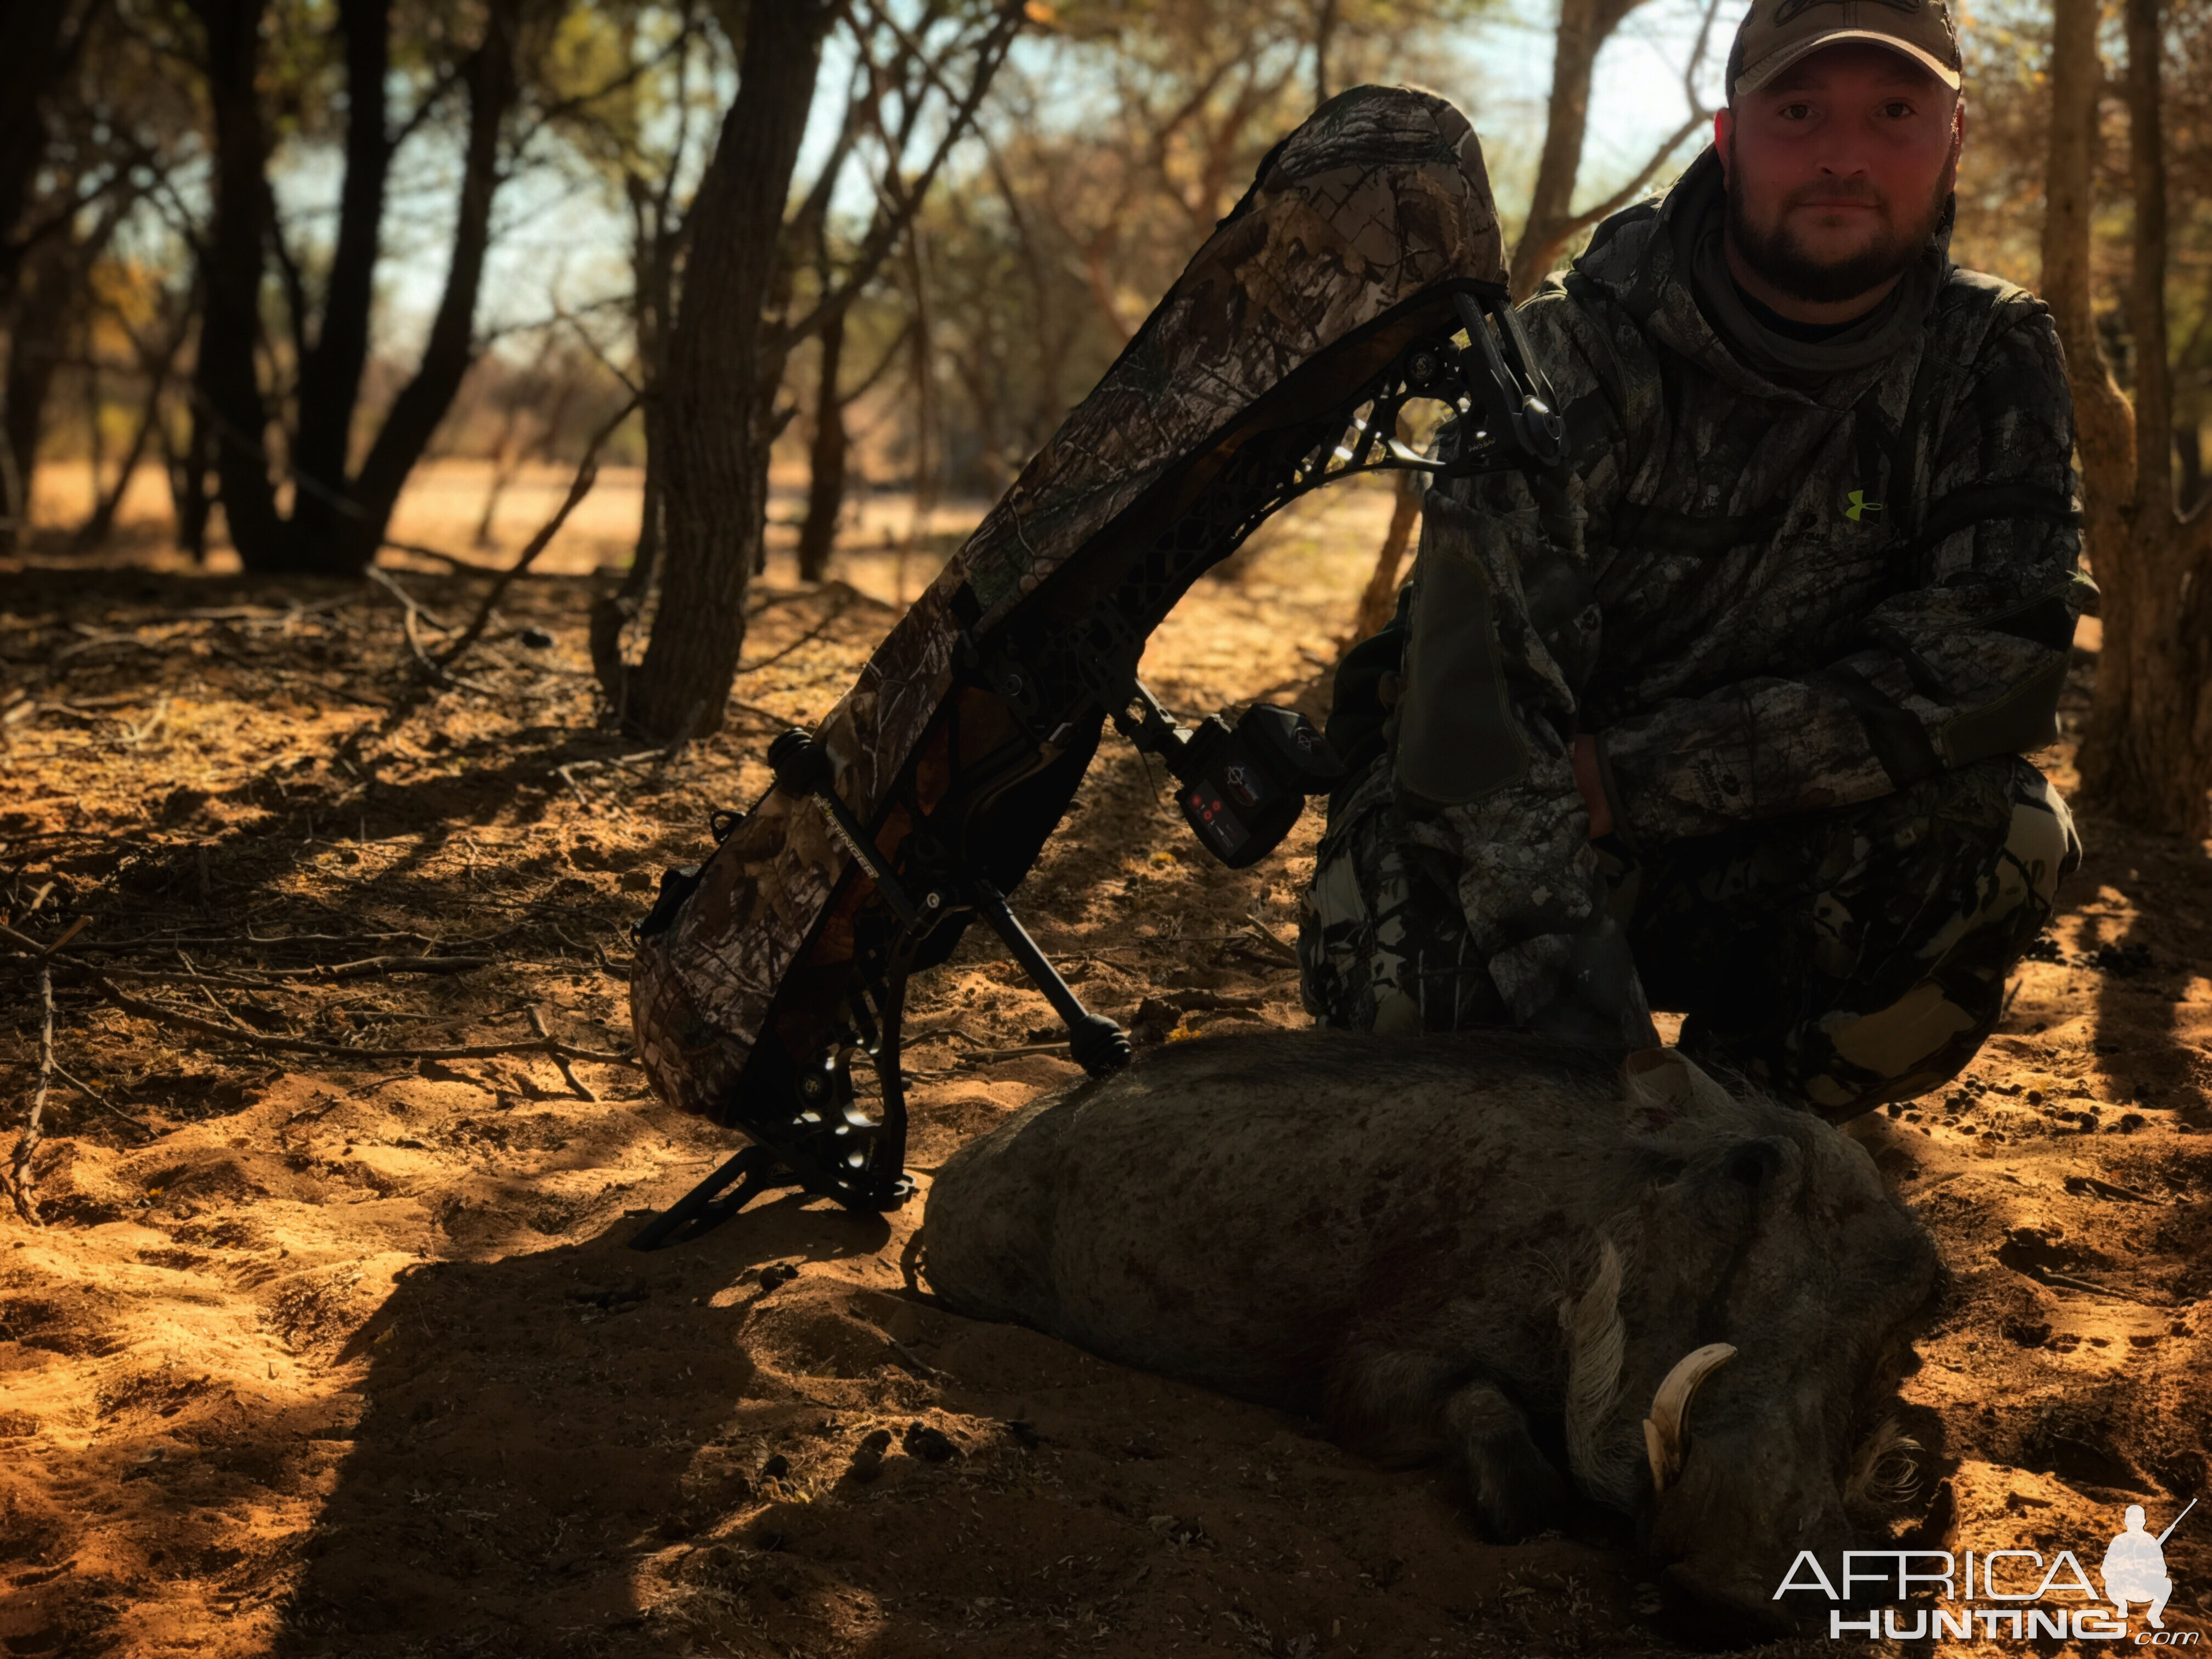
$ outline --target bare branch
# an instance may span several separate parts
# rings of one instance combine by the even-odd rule
[[[1569,216],[1560,234],[1563,240],[1611,216],[1639,198],[1650,180],[1686,139],[1712,118],[1711,112],[1699,111],[1694,114],[1658,146],[1638,173],[1615,193],[1599,203]]]
[[[965,137],[988,87],[1025,19],[1021,6],[1012,3],[1000,12],[975,50],[975,65],[969,86],[949,119],[945,132],[929,161],[911,183],[898,180],[896,153],[889,158],[893,172],[884,186],[890,200],[880,210],[841,282],[785,333],[787,343],[795,343],[817,331],[830,316],[847,310],[878,270],[918,210],[952,148]]]
[[[555,319],[567,325],[600,365],[619,381],[634,401],[641,399],[645,394],[643,390],[631,376],[616,365],[576,315],[565,308],[556,308]]]
[[[1722,0],[1708,0],[1698,38],[1683,71],[1682,84],[1690,112],[1681,125],[1656,148],[1642,169],[1623,187],[1596,205],[1571,216],[1563,235],[1570,237],[1618,211],[1637,200],[1656,173],[1687,138],[1713,118],[1715,112],[1703,105],[1697,87],[1697,77],[1708,54]]]
[[[592,105],[626,89],[674,58],[687,58],[695,26],[689,7],[682,12],[678,33],[659,52],[629,67],[603,85],[548,104],[514,140],[510,149],[518,155],[544,130],[557,122],[584,112]]]
[[[599,453],[605,440],[639,407],[640,398],[635,394],[591,438],[563,501],[526,544],[515,564],[496,579],[481,603],[477,612],[456,639],[434,659],[440,670],[448,670],[483,635],[498,602],[510,585],[526,573],[596,482]]]
[[[387,137],[387,152],[395,151],[419,130],[453,88],[460,82],[465,64],[465,56],[457,56],[450,60],[433,82],[414,109]]]
[[[841,406],[849,405],[873,387],[897,359],[902,349],[907,343],[915,326],[914,319],[909,317],[886,348],[877,364],[850,390],[839,392],[837,400]]]
[[[287,241],[273,185],[264,178],[264,185],[269,244],[280,273],[285,298],[295,366],[305,366],[310,355],[308,337],[308,305],[303,273]]]

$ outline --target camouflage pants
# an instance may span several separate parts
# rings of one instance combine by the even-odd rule
[[[1305,1005],[1322,1023],[1391,1035],[1503,1025],[1639,1048],[1657,1042],[1625,933],[1613,912],[1603,860],[1587,839],[1588,821],[1567,755],[1545,721],[1528,724],[1532,757],[1526,778],[1467,805],[1409,806],[1403,802],[1387,754],[1330,814],[1298,939]]]
[[[1483,805],[1485,824],[1400,807],[1387,756],[1335,813],[1320,853],[1299,943],[1307,1009],[1324,1024],[1401,1034],[1485,1025],[1602,1030],[1608,1017],[1630,1042],[1647,1006],[1686,1014],[1680,1042],[1690,1054],[1838,1120],[1939,1087],[1965,1066],[2000,1019],[2007,974],[2051,915],[2057,880],[2081,859],[2069,811],[2033,766],[2012,757],[1989,759],[1850,808],[1649,848],[1634,860],[1566,842],[1581,809],[1542,775]],[[1460,838],[1466,830],[1489,831],[1504,845]],[[1555,804],[1516,826],[1512,812]],[[1633,960],[1624,987],[1617,963],[1622,951]]]

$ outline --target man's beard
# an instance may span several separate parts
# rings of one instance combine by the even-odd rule
[[[1885,219],[1885,229],[1861,250],[1839,261],[1824,262],[1814,258],[1788,224],[1788,202],[1771,231],[1751,225],[1735,193],[1728,191],[1728,229],[1734,250],[1755,273],[1780,291],[1802,302],[1824,304],[1840,303],[1862,295],[1908,270],[1921,257],[1941,222],[1949,192],[1947,180],[1916,221],[1901,228]],[[1822,193],[1833,193],[1833,185],[1822,185]]]

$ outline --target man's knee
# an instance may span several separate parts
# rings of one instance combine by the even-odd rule
[[[2054,906],[2058,881],[2079,867],[2083,854],[2070,811],[2060,793],[2039,774],[2028,768],[2030,776],[2016,779],[2011,790],[2013,806],[2002,859],[2046,913]]]
[[[1836,1002],[1792,1030],[1758,1069],[1829,1118],[1844,1120],[1883,1103],[1915,1097],[1942,1086],[1965,1068],[2001,1019],[2007,977],[2051,915],[2060,878],[2079,865],[2081,848],[2065,803],[2031,765],[1999,757],[1882,800],[1855,819],[1859,856],[1815,898],[1821,922],[1808,948],[1835,957]]]
[[[2058,883],[2081,862],[2081,846],[2066,803],[2042,776],[2023,761],[2003,757],[1966,771],[2005,769],[2001,778],[1960,779],[1981,798],[1945,839],[1952,848],[1930,882],[1916,895],[1919,937],[1901,941],[1929,975],[1983,984],[1968,1000],[1984,1000],[1988,988],[2007,976],[2047,923],[2055,909]]]

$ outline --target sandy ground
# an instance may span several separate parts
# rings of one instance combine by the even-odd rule
[[[0,1214],[0,1650],[9,1654],[996,1656],[1633,1654],[1668,1650],[1638,1561],[1596,1537],[1485,1547],[1441,1477],[1367,1466],[1292,1419],[1098,1362],[1040,1335],[959,1321],[908,1293],[901,1261],[921,1206],[870,1221],[787,1194],[682,1249],[640,1256],[623,1241],[732,1149],[729,1138],[647,1098],[634,1069],[526,1052],[426,1060],[368,1051],[527,1042],[534,1016],[578,1049],[626,1050],[625,934],[664,866],[699,856],[708,811],[757,793],[768,737],[827,708],[893,617],[894,562],[879,547],[848,556],[842,584],[801,591],[779,560],[759,592],[732,726],[663,768],[596,730],[581,629],[596,552],[516,587],[462,690],[414,690],[392,599],[368,586],[193,574],[154,549],[127,568],[0,567],[0,914],[41,944],[88,919],[65,951],[173,1020],[123,1012],[73,969],[56,973],[58,1078],[31,1171],[39,1226]],[[2089,819],[2087,858],[1989,1048],[1955,1088],[1858,1131],[1939,1237],[1956,1281],[1905,1395],[1937,1532],[1958,1548],[2072,1549],[2092,1565],[2133,1501],[2160,1528],[2206,1486],[2212,1315],[2212,866],[2207,851]],[[1301,1020],[1286,954],[1317,823],[1247,873],[1206,862],[1133,756],[1110,743],[1017,905],[1090,1001],[1147,1035]],[[1316,703],[1387,505],[1358,495],[1273,526],[1237,582],[1206,581],[1155,639],[1147,678],[1185,712],[1258,696]],[[915,1170],[1076,1072],[1055,1054],[974,1060],[1050,1035],[1043,1001],[980,939],[917,989]],[[38,1068],[35,983],[0,963],[0,1105],[11,1145]],[[2173,1632],[2212,1623],[2212,1516],[2201,1507],[2168,1541]],[[400,578],[440,617],[465,616],[482,582],[420,569]],[[421,520],[458,548],[480,496]],[[256,1048],[253,1035],[360,1048],[336,1056]],[[879,1477],[859,1479],[854,1453],[888,1433]],[[319,975],[380,956],[444,964]]]

